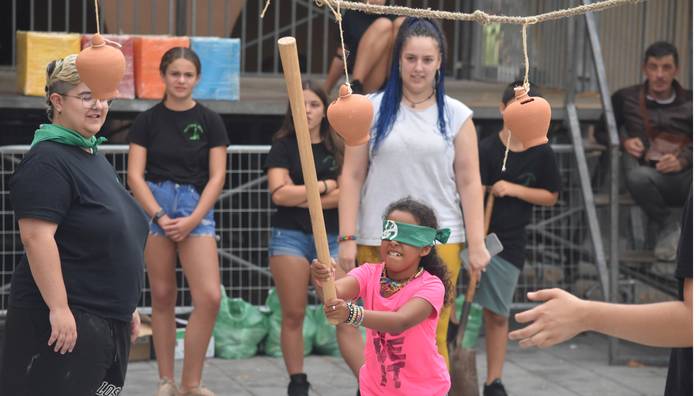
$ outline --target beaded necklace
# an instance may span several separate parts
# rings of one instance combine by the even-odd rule
[[[382,276],[380,280],[380,292],[383,297],[388,297],[394,294],[400,290],[411,281],[416,278],[420,276],[424,271],[423,267],[419,267],[418,271],[414,275],[407,279],[402,281],[395,281],[387,276],[386,266],[383,270]]]

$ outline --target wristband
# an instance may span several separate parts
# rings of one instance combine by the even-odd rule
[[[357,236],[355,235],[339,235],[337,238],[337,242],[351,241],[355,241],[357,240]]]
[[[163,217],[166,213],[164,210],[165,209],[160,208],[153,216],[152,221],[153,222],[157,224],[159,219]]]

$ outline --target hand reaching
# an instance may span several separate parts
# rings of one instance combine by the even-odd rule
[[[533,322],[524,328],[510,332],[508,337],[512,340],[519,340],[520,346],[526,348],[534,346],[542,348],[552,346],[567,340],[586,330],[586,302],[560,289],[545,289],[528,293],[528,298],[533,301],[543,301],[544,303],[532,309],[516,314],[515,318],[517,322],[522,323]]]

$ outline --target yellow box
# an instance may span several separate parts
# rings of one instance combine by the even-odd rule
[[[32,96],[45,96],[46,70],[49,61],[62,58],[71,54],[78,54],[80,50],[80,34],[16,31],[17,50],[17,89],[19,93]]]

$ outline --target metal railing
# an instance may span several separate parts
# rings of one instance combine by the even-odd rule
[[[273,284],[268,265],[267,247],[270,229],[270,218],[274,210],[270,201],[266,177],[262,169],[270,146],[229,146],[228,151],[228,163],[225,188],[218,200],[215,208],[216,230],[222,282],[229,296],[242,298],[254,304],[263,304],[268,290]],[[519,281],[515,299],[517,306],[532,306],[525,296],[526,292],[546,287],[560,287],[579,295],[590,293],[590,282],[599,283],[599,277],[582,258],[588,257],[585,246],[587,238],[586,223],[583,217],[583,201],[571,145],[554,144],[553,147],[562,176],[563,186],[558,204],[553,207],[537,207],[532,214],[532,223],[528,228],[528,237],[526,265]],[[15,217],[9,202],[8,181],[29,146],[5,146],[0,148],[0,236],[0,310],[6,310],[12,273],[23,252]],[[113,165],[123,183],[126,179],[128,146],[106,144],[99,149]],[[182,311],[191,305],[191,297],[184,281],[184,275],[178,265],[177,272],[177,305]],[[146,278],[139,306],[150,307],[150,289]]]

